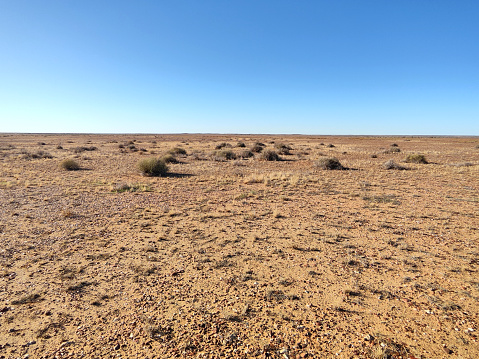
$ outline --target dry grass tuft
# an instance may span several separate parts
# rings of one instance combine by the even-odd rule
[[[406,167],[400,165],[396,163],[392,160],[387,160],[382,166],[384,169],[389,170],[406,170]]]
[[[65,170],[70,171],[79,170],[80,168],[80,167],[76,161],[72,159],[66,159],[61,162],[61,168],[63,168]]]
[[[327,157],[323,158],[320,158],[320,159],[316,161],[315,166],[321,169],[326,170],[344,170],[345,168],[339,161],[338,159],[331,157]]]
[[[277,152],[276,152],[272,150],[266,150],[262,152],[259,158],[260,160],[271,161],[280,161],[281,159]]]
[[[424,155],[420,154],[410,154],[406,156],[405,161],[407,163],[428,164],[429,163],[426,159]]]

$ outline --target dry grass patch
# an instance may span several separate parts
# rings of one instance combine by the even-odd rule
[[[426,164],[430,163],[428,162],[423,154],[410,154],[406,156],[405,161],[407,163]]]
[[[60,165],[64,170],[70,171],[79,170],[80,168],[80,167],[76,161],[72,159],[66,159],[62,161]]]
[[[406,167],[400,165],[396,163],[392,160],[387,160],[382,166],[384,169],[389,170],[406,170]]]

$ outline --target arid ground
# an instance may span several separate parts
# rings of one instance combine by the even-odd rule
[[[38,135],[0,134],[0,358],[433,358],[479,358],[479,137],[357,137],[226,135]],[[169,174],[164,177],[144,177],[136,166],[141,159],[164,156],[170,150]],[[319,160],[335,156],[346,169],[327,170],[318,165]],[[282,152],[280,161],[261,160],[261,153],[248,150]],[[81,170],[68,171],[60,167],[65,158],[76,160]],[[423,154],[428,163],[405,163],[408,154]],[[382,165],[390,159],[400,168],[387,169]]]

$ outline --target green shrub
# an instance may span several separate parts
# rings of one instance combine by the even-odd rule
[[[339,161],[338,159],[330,157],[323,157],[325,158],[320,158],[315,164],[318,168],[326,170],[343,170],[345,169]]]
[[[426,164],[428,163],[424,155],[420,154],[410,154],[406,156],[405,162],[409,163]]]
[[[155,176],[153,177],[163,176],[167,174],[168,170],[168,168],[166,164],[161,159],[153,158],[148,158],[142,160],[138,162],[138,167],[142,174],[146,176]]]
[[[281,159],[278,154],[278,153],[272,150],[266,150],[261,153],[260,158],[261,160],[272,161],[278,161]]]
[[[68,171],[79,170],[80,168],[80,167],[77,162],[72,159],[66,159],[62,161],[61,166],[64,169]]]

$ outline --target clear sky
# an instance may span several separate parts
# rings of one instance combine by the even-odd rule
[[[130,1],[0,0],[0,132],[177,133],[181,132],[226,133],[380,134],[443,135],[479,135],[479,1],[355,0],[304,1],[264,0],[187,0]]]

